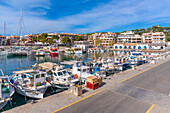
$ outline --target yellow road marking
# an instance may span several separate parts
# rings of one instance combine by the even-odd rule
[[[55,113],[61,110],[70,106],[79,102],[88,98],[92,96],[105,90],[107,89],[103,89],[90,95],[79,100],[72,103],[61,108],[57,110],[52,112],[53,113]]]
[[[141,72],[136,74],[137,75],[134,75],[130,77],[119,82],[120,83],[121,83],[134,77],[140,74],[145,72],[158,66],[164,63],[169,61],[170,60],[166,61],[165,61],[155,66]]]
[[[146,112],[147,113],[148,113],[152,110],[155,105],[154,103]]]

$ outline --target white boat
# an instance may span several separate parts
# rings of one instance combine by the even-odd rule
[[[5,49],[0,49],[0,56],[4,56],[8,54],[8,51],[4,50]]]
[[[3,109],[8,102],[8,101],[12,100],[12,97],[15,91],[13,87],[10,85],[9,78],[8,76],[0,76],[0,110]]]
[[[14,75],[11,75],[11,81],[10,79],[11,84],[16,90],[16,92],[23,96],[26,96],[32,98],[39,99],[43,98],[44,93],[45,93],[47,88],[51,86],[50,83],[49,83],[46,81],[47,73],[45,72],[33,70],[25,70],[21,71],[13,71]]]
[[[40,49],[36,51],[36,56],[45,56],[45,53],[43,49]]]
[[[82,48],[75,46],[74,48],[73,46],[74,53],[77,54],[82,54],[83,52]]]
[[[77,77],[82,79],[81,80],[84,84],[86,79],[86,78],[90,76],[94,76],[90,73],[90,67],[85,65],[84,62],[80,61],[75,61],[75,62],[71,71],[72,73],[73,74],[77,76]]]
[[[66,48],[65,51],[66,54],[74,54],[74,53],[73,49],[69,48]]]

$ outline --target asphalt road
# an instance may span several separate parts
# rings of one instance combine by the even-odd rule
[[[170,91],[170,61],[167,62],[152,69],[140,74],[141,75],[137,75],[137,76],[132,78],[128,80],[123,82],[123,84],[125,84],[131,86],[139,87],[144,89],[153,91],[159,93],[166,94],[164,95],[169,95]]]
[[[163,94],[168,95],[169,95],[170,91],[170,66],[170,61],[167,62],[156,67],[152,69],[138,75],[121,83],[119,87],[117,92],[116,89],[108,89],[95,95],[91,97],[81,101],[66,108],[59,111],[57,112],[60,113],[145,113],[149,109],[152,104],[147,103],[136,98],[132,98],[136,95],[141,96],[145,96],[145,91],[152,91]],[[130,92],[129,90],[130,88],[131,90]],[[136,93],[132,94],[132,92]],[[133,96],[129,96],[129,95],[133,95]],[[131,91],[133,90],[135,90],[136,91]]]
[[[140,101],[130,97],[117,93],[107,90],[105,91],[104,91],[80,102],[66,108],[57,112],[58,113],[146,113],[147,109],[148,110],[151,105],[147,103]]]

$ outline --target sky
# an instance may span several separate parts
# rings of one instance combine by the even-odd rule
[[[170,6],[169,8],[170,1],[168,0],[160,1],[162,0],[140,0],[142,1],[136,0],[0,0],[0,34],[4,34],[4,22],[6,22],[6,34],[11,35],[18,35],[19,31],[21,10],[22,7],[23,23],[22,25],[23,29],[23,34],[32,34],[48,32],[54,32],[81,33],[105,32],[109,31],[114,32],[119,32],[127,30],[146,28],[154,26],[159,24],[163,27],[170,26]]]

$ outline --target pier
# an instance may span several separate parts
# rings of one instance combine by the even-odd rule
[[[92,90],[88,89],[83,86],[84,91],[80,97],[76,97],[75,95],[71,94],[69,90],[53,95],[37,101],[36,103],[32,103],[32,102],[4,112],[5,113],[29,113],[27,112],[36,113],[68,113],[66,112],[73,113],[85,113],[89,112],[96,113],[94,112],[101,113],[105,112],[108,113],[112,112],[113,113],[170,113],[170,99],[169,95],[170,91],[169,83],[170,75],[169,77],[170,69],[170,58],[168,55],[168,58],[156,61],[156,64],[150,64],[148,63],[137,67],[137,69],[132,71],[131,69],[122,72],[109,77],[103,81],[105,83],[100,88],[96,90]]]

